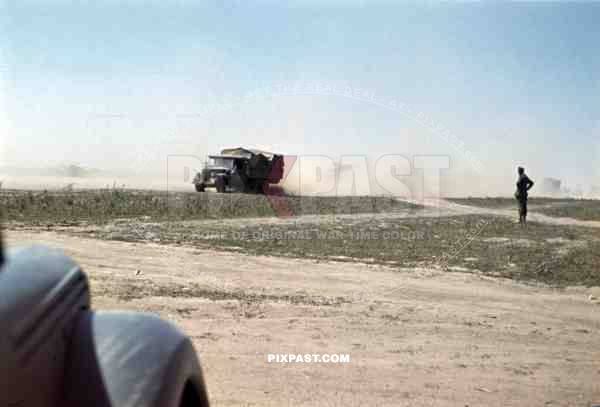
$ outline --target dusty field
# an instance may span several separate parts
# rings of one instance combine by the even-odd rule
[[[324,200],[294,219],[272,218],[267,211],[249,218],[248,207],[264,204],[261,197],[249,197],[216,216],[205,216],[199,201],[180,206],[174,220],[165,214],[165,200],[146,192],[106,191],[86,192],[30,195],[11,192],[3,195],[8,230],[5,235],[10,247],[37,242],[61,248],[83,266],[91,280],[95,309],[125,309],[155,313],[178,324],[192,338],[202,359],[213,406],[519,406],[523,405],[574,406],[600,402],[600,294],[598,270],[600,263],[600,223],[532,213],[529,230],[521,231],[514,223],[515,210],[497,204],[478,207],[444,202],[441,207],[417,207],[402,204],[390,205],[376,217],[367,212],[370,201],[344,202],[342,215],[332,216],[332,202]],[[200,239],[199,231],[238,233],[295,231],[342,232],[343,239]],[[268,363],[268,354],[349,354],[349,363]],[[383,232],[424,233],[421,239],[381,240]],[[460,239],[479,227],[471,240],[449,258],[438,261]],[[351,231],[378,232],[379,239],[347,239]],[[131,229],[135,217],[143,224],[144,236]],[[202,196],[182,195],[184,201]],[[61,211],[70,198],[73,203]]]
[[[557,286],[575,285],[600,286],[600,231],[599,222],[550,217],[533,211],[529,228],[522,230],[515,223],[514,209],[469,206],[444,201],[435,203],[442,206],[423,206],[379,197],[343,198],[321,197],[306,198],[290,197],[290,203],[298,216],[294,218],[276,218],[266,197],[236,194],[169,193],[138,190],[107,189],[75,191],[29,192],[10,190],[0,191],[0,199],[8,228],[24,230],[52,230],[73,235],[104,239],[182,245],[239,252],[256,255],[268,255],[389,265],[397,267],[429,267],[433,265],[452,271],[483,273],[489,276],[509,277],[518,281],[541,282]]]

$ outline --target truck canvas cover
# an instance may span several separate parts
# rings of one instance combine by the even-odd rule
[[[223,149],[221,152],[222,155],[245,156],[243,157],[249,158],[256,155],[261,155],[271,160],[275,154],[273,153],[256,149],[252,149],[240,147],[235,148]]]

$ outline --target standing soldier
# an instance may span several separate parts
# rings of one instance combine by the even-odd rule
[[[526,227],[527,206],[528,192],[535,183],[525,174],[524,168],[519,166],[518,169],[518,180],[516,184],[517,189],[515,193],[515,196],[518,201],[519,205],[519,222],[522,227]]]

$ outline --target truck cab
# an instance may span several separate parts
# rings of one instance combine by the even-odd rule
[[[201,172],[197,173],[193,181],[197,192],[204,192],[206,188],[215,188],[219,189],[217,185],[217,179],[224,176],[227,177],[236,172],[239,164],[239,159],[244,157],[228,155],[210,155],[208,162]]]

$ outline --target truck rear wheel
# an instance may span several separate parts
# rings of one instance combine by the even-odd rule
[[[205,185],[203,184],[195,184],[195,188],[197,192],[205,192]]]

